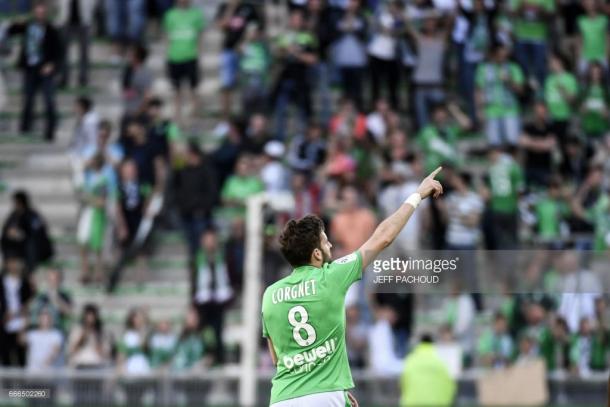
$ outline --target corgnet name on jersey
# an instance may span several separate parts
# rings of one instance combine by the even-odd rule
[[[309,372],[317,365],[320,360],[322,365],[335,352],[336,346],[336,339],[334,338],[328,340],[322,345],[311,350],[299,353],[293,356],[286,355],[282,359],[284,366],[292,373]],[[291,369],[296,368],[295,371]]]

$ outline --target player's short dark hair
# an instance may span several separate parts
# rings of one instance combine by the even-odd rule
[[[293,267],[297,267],[309,264],[312,253],[316,248],[321,249],[321,243],[320,236],[324,229],[324,225],[321,219],[314,215],[308,215],[298,220],[290,220],[285,226],[279,238],[280,246],[281,251],[284,257]]]

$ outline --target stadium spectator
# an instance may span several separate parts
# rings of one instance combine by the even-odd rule
[[[289,172],[282,162],[282,158],[285,152],[285,148],[283,143],[274,140],[267,143],[264,149],[263,164],[260,173],[261,179],[265,186],[265,190],[269,193],[286,191],[288,188],[288,182]]]
[[[306,24],[307,28],[315,38],[317,49],[317,62],[308,73],[312,77],[312,86],[315,92],[312,98],[316,100],[320,110],[318,116],[320,121],[326,125],[332,113],[332,97],[331,93],[332,71],[333,67],[329,64],[330,58],[330,48],[335,32],[334,26],[336,18],[326,4],[326,0],[308,0],[307,4],[306,15]]]
[[[409,25],[409,34],[415,38],[415,44],[418,50],[417,59],[411,80],[412,84],[415,115],[417,128],[421,129],[429,123],[429,113],[431,105],[444,102],[446,98],[444,86],[444,61],[448,44],[447,37],[449,32],[444,21],[436,16],[428,15],[423,20],[421,30],[414,30]]]
[[[142,119],[133,119],[128,121],[126,129],[126,137],[120,141],[125,152],[125,157],[133,160],[136,164],[138,175],[140,182],[150,188],[155,192],[162,193],[165,187],[165,181],[167,174],[167,164],[163,155],[163,151],[160,151],[154,143],[150,140],[145,121]]]
[[[270,136],[268,128],[268,121],[266,116],[261,113],[255,113],[250,116],[244,135],[244,151],[253,155],[261,155],[264,153],[264,149],[271,137]]]
[[[231,121],[228,126],[228,130],[225,138],[213,153],[212,158],[217,171],[218,183],[219,187],[223,185],[228,177],[233,173],[236,163],[241,153],[245,152],[247,147],[241,129],[235,121]]]
[[[39,212],[32,207],[29,196],[24,190],[16,190],[12,196],[12,202],[13,206],[4,223],[2,229],[2,234],[0,240],[3,258],[18,258],[23,262],[26,268],[26,272],[31,272],[35,271],[37,266],[51,259],[54,254],[54,246],[48,235],[46,221]]]
[[[369,357],[369,366],[375,374],[381,377],[391,377],[399,374],[403,371],[404,363],[402,358],[397,354],[395,350],[398,346],[396,342],[397,338],[392,331],[392,326],[398,317],[395,309],[389,307],[381,306],[375,309],[375,321],[368,331],[368,348],[372,350]]]
[[[368,28],[367,21],[362,12],[361,7],[360,0],[348,0],[346,9],[341,17],[336,24],[336,37],[332,45],[332,54],[334,66],[339,70],[341,81],[343,97],[351,100],[359,111],[363,111],[365,107],[364,100],[364,91],[363,87],[365,80],[366,70],[368,63],[366,45],[366,37]]]
[[[402,0],[393,0],[376,16],[373,26],[371,41],[368,46],[371,92],[372,100],[377,102],[384,87],[390,104],[393,110],[399,109],[398,88],[400,77],[400,70],[398,50],[398,40],[404,33],[406,23],[403,14],[404,4]]]
[[[134,161],[127,159],[121,164],[119,173],[118,192],[116,204],[116,210],[114,211],[117,235],[122,249],[126,251],[132,248],[141,224],[151,200],[152,191],[150,185],[144,184],[139,179],[136,165]],[[146,247],[137,251],[137,271],[136,280],[141,286],[145,281],[149,266],[149,257]]]
[[[602,63],[596,62],[592,62],[589,66],[586,72],[585,83],[581,88],[582,90],[579,99],[579,103],[580,123],[582,131],[588,140],[595,141],[609,129],[608,120],[610,109],[610,96],[608,88],[608,84]]]
[[[155,327],[154,331],[150,336],[148,344],[148,347],[150,355],[150,362],[151,368],[156,369],[163,370],[167,369],[170,365],[175,352],[178,338],[172,330],[172,323],[168,320],[165,319],[158,322]]]
[[[479,124],[476,112],[475,91],[475,74],[478,65],[483,62],[495,38],[495,26],[497,21],[498,7],[495,1],[475,0],[468,6],[468,2],[458,2],[459,13],[454,24],[452,39],[457,46],[458,60],[459,89],[467,105],[467,112],[472,124]]]
[[[222,335],[224,323],[224,316],[227,303],[234,297],[234,292],[228,272],[225,255],[218,241],[217,233],[212,229],[202,233],[200,247],[196,259],[196,272],[194,300],[199,316],[198,320],[201,330],[211,329],[214,335],[215,343],[215,350],[214,354],[215,362],[220,364],[224,363],[225,353]]]
[[[608,67],[607,58],[608,24],[608,17],[602,13],[599,2],[592,0],[583,0],[582,5],[584,9],[584,15],[579,16],[577,20],[579,40],[577,43],[577,60],[580,73],[586,72],[591,64],[596,62],[602,64],[606,72]]]
[[[528,81],[535,80],[536,86],[539,87],[543,85],[547,73],[546,62],[552,28],[551,22],[556,12],[556,5],[554,0],[515,0],[510,3],[512,15],[514,19],[515,55],[518,62],[524,71],[525,77]]]
[[[293,138],[288,155],[288,161],[291,167],[295,170],[310,172],[323,163],[326,156],[326,144],[323,138],[323,129],[321,125],[317,123],[310,123],[310,124],[305,134],[297,135]]]
[[[68,332],[71,320],[73,307],[72,297],[68,290],[63,285],[63,271],[57,267],[49,267],[46,273],[46,286],[44,290],[39,288],[38,292],[32,301],[30,308],[30,312],[32,316],[30,320],[31,324],[38,325],[38,317],[44,311],[48,313],[53,323],[53,327],[61,332],[65,336]]]
[[[313,85],[308,75],[309,69],[317,63],[317,47],[315,39],[307,30],[305,24],[305,18],[302,11],[295,10],[290,14],[288,31],[284,33],[278,38],[276,46],[276,55],[279,73],[271,95],[271,106],[273,107],[276,121],[274,130],[275,138],[281,141],[287,139],[286,133],[288,108],[292,103],[298,108],[300,121],[299,131],[304,131],[313,114],[312,101],[312,95]]]
[[[484,123],[484,132],[490,144],[494,145],[505,144],[516,145],[520,132],[520,104],[519,97],[523,91],[524,77],[521,68],[516,64],[508,60],[509,50],[505,45],[495,44],[490,50],[487,60],[478,65],[475,76],[477,112],[479,122]]]
[[[388,133],[390,129],[392,117],[396,115],[391,109],[386,99],[380,99],[376,101],[374,110],[369,113],[366,118],[366,127],[368,132],[373,138],[376,144],[382,146],[387,142]]]
[[[423,335],[420,342],[406,359],[400,381],[401,393],[400,406],[404,407],[430,405],[441,406],[448,406],[452,405],[456,392],[456,384],[454,380],[450,375],[445,363],[441,360],[436,351],[432,338],[428,335]]]
[[[466,173],[454,173],[447,179],[448,183],[453,189],[439,205],[447,225],[445,237],[448,258],[459,258],[459,277],[467,289],[472,295],[478,311],[482,309],[482,302],[479,283],[476,254],[480,233],[481,219],[484,208],[483,199],[472,188],[471,177]]]
[[[203,14],[200,8],[192,6],[190,0],[177,0],[175,5],[164,15],[163,26],[167,39],[167,59],[168,75],[174,88],[174,104],[175,120],[180,122],[182,118],[182,110],[183,102],[181,84],[186,80],[190,87],[190,94],[192,114],[196,115],[199,111],[199,99],[197,95],[197,88],[199,84],[199,58],[201,43],[201,36],[206,24]]]
[[[547,369],[551,372],[556,371],[570,372],[572,363],[571,365],[570,355],[572,343],[572,337],[566,321],[560,317],[555,317],[551,323],[549,328],[546,329],[540,345],[541,355],[544,357]]]
[[[186,312],[182,330],[177,340],[175,351],[171,364],[173,371],[180,372],[197,370],[203,368],[203,364],[208,362],[204,358],[204,345],[198,311],[194,308],[190,307]]]
[[[223,207],[223,215],[228,220],[232,220],[236,218],[244,218],[246,209],[246,202],[248,198],[264,190],[264,185],[257,173],[253,163],[253,157],[245,154],[239,157],[235,165],[235,170],[234,174],[230,175],[222,187],[220,195]]]
[[[468,119],[456,114],[457,124],[452,123],[450,120],[449,110],[447,105],[441,103],[432,107],[432,122],[423,127],[417,136],[416,142],[424,154],[425,159],[425,163],[424,167],[426,172],[432,171],[442,164],[451,164],[455,165],[460,164],[461,160],[459,152],[457,150],[457,142],[463,131],[469,127]]]
[[[82,370],[93,370],[103,368],[109,364],[110,350],[110,344],[109,339],[104,329],[98,306],[91,303],[87,303],[83,307],[79,324],[73,327],[69,334],[67,352],[69,366]],[[88,392],[83,392],[82,397],[90,396]]]
[[[247,28],[244,39],[239,48],[239,73],[240,91],[242,96],[241,107],[242,111],[247,112],[262,112],[265,110],[266,98],[268,93],[269,71],[271,64],[271,58],[270,51],[264,37],[264,33],[261,26],[251,23]]]
[[[558,139],[559,143],[563,146],[567,137],[570,123],[570,119],[575,110],[576,104],[578,98],[579,86],[576,78],[571,72],[566,69],[566,64],[562,55],[558,53],[554,53],[550,56],[549,63],[550,73],[547,78],[544,85],[544,99],[549,111],[549,118],[553,127],[553,131]]]
[[[488,176],[488,187],[484,189],[482,195],[487,201],[491,217],[489,221],[493,229],[492,236],[485,237],[492,245],[489,249],[500,249],[505,250],[516,249],[518,242],[518,208],[519,196],[523,191],[524,183],[522,170],[511,155],[504,153],[497,147],[491,147],[488,154],[490,161]]]
[[[144,309],[133,308],[129,312],[126,319],[125,330],[118,344],[118,368],[121,373],[128,375],[140,375],[150,372],[150,363],[147,352],[148,319]],[[129,395],[129,399],[133,402],[137,401],[142,394],[140,386],[136,384],[133,393]]]
[[[27,20],[13,23],[8,27],[8,36],[20,35],[22,37],[21,54],[19,60],[19,66],[23,73],[23,82],[22,86],[23,98],[23,106],[21,111],[20,130],[23,134],[31,132],[34,121],[34,106],[36,96],[39,92],[43,92],[46,114],[46,123],[44,133],[45,141],[54,141],[58,116],[57,112],[55,94],[55,78],[61,63],[61,40],[59,32],[50,22],[48,7],[44,1],[38,1],[34,4],[32,12],[33,17]]]
[[[61,0],[57,2],[58,7],[57,14],[57,23],[61,29],[64,43],[64,52],[61,69],[59,83],[60,87],[67,88],[70,82],[70,46],[72,41],[77,40],[79,49],[79,59],[78,64],[79,68],[78,79],[79,86],[84,87],[88,85],[89,79],[89,51],[91,44],[91,37],[93,33],[94,15],[96,7],[96,0]]]
[[[475,342],[476,338],[473,330],[475,322],[474,319],[476,315],[476,304],[472,297],[467,290],[466,284],[459,281],[453,281],[450,295],[444,301],[444,322],[451,327],[452,335],[460,345],[463,352],[466,365],[470,364],[473,352],[475,349]]]
[[[239,57],[237,49],[242,40],[247,28],[250,23],[256,24],[260,27],[264,27],[264,19],[260,11],[253,3],[242,0],[229,0],[221,3],[215,18],[217,27],[223,32],[224,36],[222,45],[220,77],[222,92],[221,107],[224,120],[228,120],[231,115],[232,109],[232,93],[237,83],[239,66]]]
[[[115,63],[120,63],[127,46],[131,44],[136,44],[142,42],[146,19],[146,9],[144,0],[105,0],[104,4],[105,8],[105,13],[106,31],[113,43],[114,49],[114,54],[111,61]]]
[[[3,366],[11,366],[24,367],[26,360],[26,350],[19,338],[24,332],[27,327],[28,306],[34,294],[34,288],[30,280],[25,274],[25,268],[21,259],[9,254],[4,259],[4,267],[0,277],[0,281],[2,281],[2,289],[0,289],[0,310],[3,323],[0,334],[2,363]]]
[[[107,210],[109,204],[115,197],[116,181],[110,178],[113,174],[105,170],[105,160],[103,155],[99,154],[93,157],[85,175],[85,180],[81,197],[82,208],[77,229],[77,240],[81,247],[81,283],[86,284],[92,281],[90,273],[89,255],[92,251],[95,257],[94,266],[94,280],[101,281],[104,277],[102,253],[108,221]]]
[[[335,252],[338,257],[351,253],[360,247],[372,233],[375,227],[377,221],[375,215],[370,209],[363,206],[361,202],[362,198],[355,187],[351,186],[345,186],[341,192],[340,206],[338,212],[334,214],[330,226],[330,233],[336,245]]]
[[[147,138],[149,143],[153,145],[153,150],[158,152],[159,155],[163,157],[167,164],[171,164],[172,160],[177,158],[178,150],[184,142],[182,133],[177,123],[171,120],[164,118],[162,110],[164,105],[163,101],[159,98],[153,97],[148,101],[145,118],[148,125],[148,134]]]
[[[538,189],[549,184],[554,169],[553,160],[553,154],[556,150],[558,143],[558,136],[560,141],[563,139],[554,132],[562,125],[553,124],[549,119],[547,106],[542,102],[537,102],[534,106],[534,116],[532,122],[525,126],[519,140],[519,146],[525,154],[524,158],[525,178],[528,188]],[[552,80],[552,74],[548,80]]]
[[[373,310],[382,309],[382,317],[392,317],[390,318],[384,318],[390,322],[393,346],[389,351],[397,357],[402,359],[406,356],[410,345],[410,339],[413,333],[415,325],[414,319],[416,310],[414,293],[404,292],[406,293],[375,293],[370,299],[370,305]]]
[[[536,229],[538,241],[548,244],[550,248],[561,248],[563,235],[562,226],[565,226],[565,219],[569,213],[569,205],[562,190],[560,180],[554,179],[548,183],[546,194],[542,195],[536,203],[534,208],[536,219]]]
[[[26,368],[31,371],[48,371],[56,367],[63,347],[64,338],[60,330],[55,327],[55,323],[51,314],[47,309],[42,309],[37,317],[38,322],[37,327],[25,333],[22,339],[27,351],[26,364]]]
[[[99,308],[94,304],[88,303],[83,306],[82,315],[79,324],[73,327],[68,338],[67,354],[69,366],[76,369],[76,371],[86,371],[93,372],[98,371],[110,364],[110,343],[107,335],[103,328],[103,323],[99,314]],[[79,378],[75,387],[74,398],[74,403],[80,405],[91,405],[97,403],[102,399],[103,387],[103,383],[98,380],[86,378]]]
[[[508,324],[505,316],[499,312],[494,315],[492,328],[488,328],[479,338],[477,346],[477,352],[479,356],[481,365],[489,367],[502,368],[508,366],[513,357],[514,347],[513,340],[508,331]]]
[[[291,181],[291,191],[295,200],[295,209],[291,216],[297,219],[309,214],[320,214],[321,210],[320,205],[321,202],[320,189],[319,185],[313,180],[305,172],[295,171],[292,176]]]
[[[187,243],[190,256],[193,260],[200,244],[200,237],[205,230],[212,226],[212,211],[218,201],[218,191],[217,176],[209,158],[203,154],[198,145],[190,142],[186,154],[185,166],[174,173],[172,183],[176,201]]]
[[[81,188],[84,181],[83,177],[85,169],[85,152],[97,145],[100,120],[99,116],[94,109],[92,100],[87,97],[80,97],[75,100],[76,123],[70,145],[70,150],[71,162],[74,175],[73,182],[76,189]]]
[[[146,109],[147,103],[151,96],[151,92],[153,81],[153,77],[151,71],[146,65],[146,61],[148,57],[148,51],[143,45],[133,45],[128,48],[127,55],[127,63],[121,73],[121,79],[124,123],[126,119],[138,117],[144,113]]]

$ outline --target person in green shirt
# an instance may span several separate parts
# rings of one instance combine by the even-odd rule
[[[245,41],[240,48],[240,83],[242,95],[242,111],[247,112],[260,112],[265,105],[265,98],[267,91],[268,73],[271,62],[270,54],[267,45],[263,39],[263,32],[260,26],[254,24],[247,27]]]
[[[488,177],[488,187],[483,190],[483,196],[487,198],[493,232],[493,241],[495,241],[496,249],[509,250],[517,247],[518,239],[518,210],[519,198],[524,189],[524,178],[522,169],[511,155],[504,153],[499,147],[491,147],[488,154],[490,162]]]
[[[481,365],[496,368],[506,367],[513,355],[514,351],[514,343],[508,331],[508,320],[501,312],[497,312],[494,316],[493,327],[485,331],[479,339],[477,350]]]
[[[608,124],[610,96],[606,82],[604,79],[604,67],[598,62],[592,62],[589,67],[585,86],[583,86],[580,96],[580,122],[583,133],[589,138],[597,139],[601,137],[609,128]]]
[[[535,212],[537,223],[537,237],[540,242],[548,243],[552,247],[561,247],[561,224],[563,220],[569,213],[569,207],[562,197],[560,181],[552,180],[549,184],[546,194],[535,204]]]
[[[538,86],[543,86],[546,76],[548,44],[548,40],[550,29],[550,24],[555,13],[555,0],[510,0],[510,6],[514,17],[515,53],[516,59],[523,70],[528,80],[534,79]]]
[[[521,127],[520,118],[521,109],[520,107],[519,96],[523,90],[524,79],[523,72],[519,66],[508,59],[510,50],[505,46],[497,43],[492,49],[486,61],[478,66],[475,77],[475,82],[477,87],[476,98],[479,121],[485,123],[485,133],[491,145],[509,144],[514,145],[518,142]]]
[[[199,84],[199,68],[198,63],[201,34],[205,27],[205,20],[202,11],[196,7],[191,7],[190,0],[177,0],[175,6],[166,13],[163,20],[163,27],[167,40],[167,51],[168,73],[175,91],[175,109],[176,119],[181,117],[182,100],[181,85],[183,81],[188,81],[191,91],[191,99],[194,114],[198,111],[199,105],[196,89]]]
[[[247,155],[243,155],[238,158],[235,168],[235,173],[228,178],[224,184],[221,191],[221,198],[223,205],[223,215],[229,219],[241,218],[245,218],[246,201],[249,197],[264,190],[264,185],[260,178],[254,174],[252,168],[253,166],[252,157]]]
[[[577,21],[579,37],[577,49],[579,65],[579,72],[585,73],[591,62],[598,62],[607,67],[608,54],[607,43],[609,39],[608,32],[608,17],[600,12],[597,0],[583,0],[582,5],[585,10],[585,14],[579,17]]]
[[[446,105],[441,103],[433,107],[432,114],[432,121],[420,130],[417,137],[416,142],[419,147],[422,151],[425,159],[425,171],[429,172],[440,165],[446,163],[454,165],[459,165],[461,161],[459,153],[457,149],[457,142],[463,130],[467,128],[469,123],[458,122],[454,124],[450,121],[449,112]]]
[[[403,373],[400,380],[401,394],[400,407],[409,407],[434,406],[439,407],[452,405],[456,393],[457,387],[455,380],[450,374],[445,362],[440,357],[433,343],[431,336],[427,335],[423,335],[420,342],[406,359]]]
[[[550,74],[546,79],[544,86],[544,100],[548,108],[550,117],[555,134],[560,141],[566,138],[570,120],[573,113],[573,108],[578,97],[578,85],[576,77],[568,71],[562,55],[558,53],[553,53],[549,59]]]
[[[290,275],[272,284],[265,290],[262,301],[262,332],[267,341],[272,360],[277,370],[272,380],[271,407],[300,407],[341,405],[353,406],[358,404],[346,391],[354,386],[349,366],[345,335],[345,300],[347,292],[351,285],[362,278],[362,271],[397,237],[421,201],[430,196],[438,197],[443,191],[442,185],[434,178],[442,168],[438,168],[422,181],[414,194],[410,195],[400,207],[377,227],[369,239],[357,250],[332,262],[331,245],[325,232],[322,220],[313,214],[297,220],[290,220],[285,226],[279,238],[280,249],[284,257],[294,269]]]
[[[569,371],[571,364],[570,355],[570,351],[572,343],[572,339],[568,325],[565,319],[561,317],[555,317],[551,322],[549,327],[544,329],[540,342],[540,355],[544,358],[548,372],[553,372],[558,370]]]

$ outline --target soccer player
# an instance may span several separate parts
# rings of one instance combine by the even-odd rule
[[[390,245],[405,225],[422,199],[432,196],[437,197],[443,192],[443,186],[434,178],[441,170],[440,166],[421,182],[416,192],[409,196],[398,210],[382,222],[375,230],[372,235],[358,250],[331,263],[331,244],[325,234],[322,221],[318,217],[311,215],[287,223],[280,237],[281,252],[294,269],[293,273],[269,286],[263,295],[262,314],[263,336],[267,338],[269,350],[277,371],[272,381],[271,407],[334,407],[357,406],[357,402],[347,390],[354,387],[349,366],[345,340],[345,296],[349,287],[362,276],[362,272],[380,252]]]

